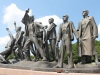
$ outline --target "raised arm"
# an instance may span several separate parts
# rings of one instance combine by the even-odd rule
[[[16,24],[15,20],[14,22],[15,30],[17,30]]]
[[[42,24],[38,22],[34,22],[34,25],[41,27],[39,28],[44,28],[45,26],[46,25],[42,25]]]
[[[12,39],[13,41],[14,38],[12,34],[9,29],[10,28],[6,28],[6,30],[7,30],[10,37],[10,39]]]
[[[24,17],[23,17],[21,22],[25,25],[27,25],[27,22],[29,22],[29,17],[28,12],[29,14],[29,8],[28,8],[25,13]]]

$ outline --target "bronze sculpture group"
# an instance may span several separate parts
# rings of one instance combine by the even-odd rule
[[[12,52],[13,56],[13,59],[20,60],[24,60],[31,61],[30,54],[30,50],[34,57],[34,61],[38,61],[40,57],[43,60],[41,61],[46,61],[50,62],[51,61],[50,56],[50,50],[48,49],[51,49],[51,53],[55,62],[57,62],[57,65],[53,66],[56,68],[61,68],[63,67],[63,63],[65,51],[67,51],[68,57],[68,68],[72,68],[74,67],[73,58],[71,42],[72,41],[74,40],[74,36],[75,35],[76,38],[78,42],[78,47],[79,57],[81,58],[81,62],[78,63],[83,64],[85,64],[85,60],[87,56],[89,57],[94,56],[96,64],[98,63],[98,59],[96,51],[94,47],[94,42],[95,40],[98,36],[98,31],[97,26],[93,17],[92,16],[88,16],[88,10],[84,10],[82,13],[83,17],[83,19],[79,21],[78,28],[77,30],[76,30],[72,21],[68,21],[69,16],[67,15],[63,15],[62,20],[63,18],[63,22],[64,23],[60,24],[59,31],[58,35],[56,35],[56,29],[57,25],[54,23],[54,19],[53,18],[49,18],[48,23],[49,21],[49,29],[47,25],[42,25],[42,23],[40,22],[35,22],[34,20],[34,16],[28,16],[29,10],[30,9],[26,10],[24,17],[22,18],[22,22],[25,26],[25,31],[21,31],[21,27],[16,27],[16,22],[14,23],[16,32],[16,37],[14,38],[9,29],[10,28],[5,29],[8,31],[10,37],[10,41],[8,42],[6,48],[5,46],[5,51],[4,51],[0,53],[0,57],[1,63],[7,63],[7,58]],[[60,51],[58,51],[58,44],[60,41],[61,39]],[[49,39],[50,44],[48,44],[48,41]],[[50,48],[47,46],[50,45]],[[74,34],[73,36],[73,32]]]

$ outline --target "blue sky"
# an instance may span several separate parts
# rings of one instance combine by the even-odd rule
[[[13,27],[12,25],[13,25],[13,21],[16,21],[17,20],[18,24],[22,25],[22,27],[25,27],[21,24],[21,20],[20,20],[22,17],[21,16],[17,16],[20,15],[21,11],[23,14],[27,8],[30,8],[31,11],[31,13],[29,14],[34,15],[36,20],[37,19],[37,21],[43,21],[43,24],[45,23],[45,24],[47,24],[47,20],[44,20],[48,18],[48,15],[49,17],[52,17],[53,15],[54,19],[57,19],[55,23],[57,24],[57,26],[58,26],[57,31],[58,32],[59,24],[60,24],[60,22],[63,22],[61,21],[62,17],[65,14],[69,15],[69,21],[73,21],[73,23],[74,23],[75,27],[77,29],[78,26],[78,23],[82,19],[82,12],[85,9],[89,10],[89,14],[90,16],[93,16],[96,22],[97,26],[100,24],[100,0],[2,0],[0,1],[0,25],[1,27],[0,27],[0,38],[1,38],[1,41],[2,41],[1,44],[2,44],[2,42],[3,42],[3,45],[0,45],[0,49],[5,49],[3,48],[5,44],[4,41],[2,41],[2,40],[7,40],[9,36],[8,36],[8,34],[6,30],[7,27],[10,27],[12,33],[15,34],[15,30],[12,28],[11,27]],[[15,5],[15,7],[17,7],[15,10],[14,9],[12,9],[13,11],[10,10],[11,8],[13,8],[13,5]],[[6,20],[5,19],[4,16],[6,15],[6,18],[9,18]],[[100,37],[97,38],[97,40],[100,40]],[[10,8],[9,9],[5,9],[10,6]],[[16,11],[15,13],[16,13],[16,14],[13,14],[14,11]],[[7,15],[7,11],[9,14]],[[16,15],[17,13],[19,13],[18,15]],[[18,12],[16,10],[17,10],[18,7]],[[11,7],[11,4],[13,4]],[[11,12],[11,14],[9,12]],[[5,21],[5,23],[3,23]],[[11,24],[10,26],[9,24]],[[76,40],[74,42],[76,42]],[[1,48],[1,46],[3,47]],[[13,16],[13,15],[15,15]],[[14,16],[16,16],[14,17]],[[11,21],[11,20],[13,20]],[[20,13],[19,13],[20,12]],[[9,15],[10,14],[10,15]],[[24,14],[23,15],[24,15]],[[18,18],[18,19],[17,19]],[[24,29],[24,28],[23,28]],[[100,29],[99,29],[100,30]],[[99,33],[100,34],[100,33]],[[6,38],[5,37],[6,37]],[[5,39],[4,39],[5,38]],[[7,41],[6,42],[7,42]]]

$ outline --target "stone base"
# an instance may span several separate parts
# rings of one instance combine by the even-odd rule
[[[33,71],[37,71],[52,72],[60,72],[61,71],[63,73],[100,73],[100,65],[99,64],[97,65],[93,64],[79,65],[75,65],[75,68],[69,69],[65,68],[68,66],[66,64],[62,64],[64,65],[64,68],[52,68],[58,63],[54,62],[40,61],[36,62],[30,61],[20,61],[20,62],[13,64],[0,64],[0,68],[5,68],[9,69],[7,68],[15,69],[28,70]]]

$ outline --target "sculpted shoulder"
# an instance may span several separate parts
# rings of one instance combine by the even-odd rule
[[[89,19],[94,19],[94,17],[93,16],[89,16]]]
[[[64,23],[61,23],[60,26],[61,27]]]
[[[55,23],[51,23],[52,26],[56,27],[57,25]]]
[[[68,22],[72,25],[74,23],[71,21]]]
[[[80,22],[84,21],[83,20],[83,19],[79,21]]]

